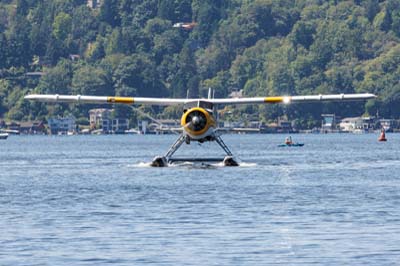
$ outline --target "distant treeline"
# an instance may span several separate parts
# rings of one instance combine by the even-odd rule
[[[379,94],[379,98],[366,103],[318,104],[283,106],[248,106],[223,110],[227,119],[236,119],[245,112],[264,121],[272,121],[280,117],[295,119],[300,127],[309,127],[319,121],[321,113],[335,113],[340,116],[378,115],[390,118],[400,118],[400,0],[381,1],[377,0],[330,1],[316,0],[153,0],[102,0],[99,8],[89,8],[86,0],[1,0],[0,5],[0,119],[13,120],[26,120],[43,119],[50,116],[72,114],[79,118],[87,117],[87,110],[95,106],[69,105],[49,105],[24,101],[23,96],[30,92],[43,93],[170,97],[186,97],[188,90],[190,97],[205,96],[209,86],[216,91],[216,97],[226,97],[233,91],[243,90],[244,95],[253,96],[367,92]],[[178,114],[178,108],[148,108],[147,111],[167,117]],[[120,107],[116,109],[116,116],[128,116],[135,120],[136,114],[129,109]],[[194,27],[187,29],[172,26],[180,22],[195,22]]]

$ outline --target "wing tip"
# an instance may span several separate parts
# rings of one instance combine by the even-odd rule
[[[36,99],[37,95],[35,94],[31,94],[24,96],[24,99],[29,100],[31,100]]]

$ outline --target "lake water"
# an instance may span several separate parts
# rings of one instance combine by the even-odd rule
[[[305,147],[289,148],[276,147],[284,140],[285,135],[227,135],[222,137],[243,165],[233,168],[217,166],[208,168],[195,165],[185,165],[159,169],[147,166],[154,156],[164,154],[176,137],[175,135],[155,136],[11,136],[0,144],[0,265],[200,265],[400,265],[400,134],[387,134],[388,143],[377,143],[377,135],[328,134],[324,135],[293,135],[293,140],[305,143]],[[178,155],[222,154],[220,148],[211,144],[184,144]]]

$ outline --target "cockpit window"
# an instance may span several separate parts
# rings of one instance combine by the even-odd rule
[[[205,101],[198,101],[194,102],[190,102],[185,104],[184,109],[190,109],[196,107],[200,107],[209,110],[213,110],[213,104],[209,102]]]
[[[198,107],[201,107],[205,109],[209,109],[212,110],[213,108],[213,104],[209,102],[205,101],[199,101],[198,103]]]

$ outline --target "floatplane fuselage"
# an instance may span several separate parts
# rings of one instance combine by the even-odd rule
[[[371,99],[377,97],[373,94],[366,93],[362,94],[344,94],[322,95],[292,96],[259,97],[243,98],[224,98],[220,99],[211,98],[211,91],[207,99],[182,99],[160,98],[125,97],[103,96],[67,95],[51,95],[33,94],[25,96],[25,99],[47,102],[86,103],[102,104],[149,105],[167,106],[168,105],[183,105],[183,111],[181,119],[182,132],[164,156],[156,156],[150,164],[155,167],[161,167],[168,166],[168,164],[180,161],[221,162],[226,166],[238,166],[238,162],[220,136],[217,126],[217,113],[218,107],[226,105],[255,104],[287,104],[299,102],[343,101],[351,101]],[[174,158],[173,156],[183,143],[189,144],[193,141],[202,143],[208,141],[212,142],[214,141],[225,151],[226,155],[224,158]]]

